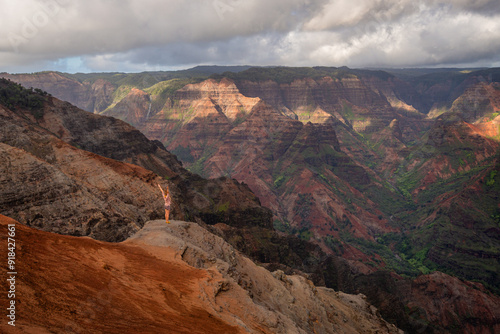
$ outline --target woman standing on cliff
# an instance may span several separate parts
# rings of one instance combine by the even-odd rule
[[[159,183],[158,186],[160,189],[162,193],[165,203],[165,219],[167,224],[171,223],[170,222],[169,220],[169,216],[171,205],[171,197],[169,191],[168,184],[166,190],[166,195],[165,193],[161,187]]]

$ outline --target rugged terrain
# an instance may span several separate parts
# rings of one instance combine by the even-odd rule
[[[299,273],[319,284],[350,293],[363,293],[369,302],[377,306],[385,319],[410,332],[453,332],[459,327],[465,331],[492,332],[498,327],[498,300],[489,290],[498,291],[499,210],[498,139],[498,86],[494,71],[463,76],[461,83],[452,85],[455,93],[433,95],[432,104],[421,96],[442,85],[441,78],[416,78],[404,81],[386,73],[340,69],[283,69],[274,71],[249,70],[238,75],[228,73],[207,79],[175,79],[126,88],[115,86],[114,99],[105,112],[123,118],[139,127],[157,141],[150,141],[133,128],[118,120],[90,114],[47,96],[42,107],[2,108],[2,126],[13,131],[4,131],[2,140],[12,160],[22,165],[33,159],[59,171],[74,182],[87,203],[72,211],[78,218],[75,223],[57,219],[65,206],[76,202],[54,202],[60,212],[42,211],[58,198],[83,201],[72,192],[48,191],[48,183],[65,177],[21,177],[14,186],[6,180],[26,170],[20,167],[9,169],[3,182],[9,198],[25,183],[41,191],[24,194],[2,205],[3,211],[28,224],[59,232],[91,236],[105,240],[122,240],[135,232],[148,220],[161,217],[161,203],[155,187],[161,176],[168,179],[175,197],[174,217],[216,226],[207,227],[272,271],[281,270],[287,274]],[[162,146],[167,145],[192,170],[204,175],[225,177],[208,181],[186,171]],[[109,198],[116,205],[103,211],[108,214],[94,226],[91,219],[99,210],[98,196],[102,203]],[[96,165],[106,178],[86,183],[95,164],[91,157],[108,163]],[[79,158],[92,167],[85,173],[76,167]],[[77,154],[73,165],[59,157]],[[131,184],[115,188],[132,174]],[[249,187],[271,211],[263,209]],[[41,205],[29,206],[30,201],[40,197]],[[136,210],[133,222],[126,208]],[[274,226],[292,237],[273,231],[272,213]],[[485,284],[466,282],[462,279],[479,280]],[[152,201],[141,201],[143,191]],[[101,165],[114,165],[112,173]],[[460,280],[434,270],[458,276]],[[246,182],[242,185],[227,176]],[[125,167],[135,172],[122,173]]]
[[[395,75],[386,72],[319,67],[315,68],[257,68],[212,75],[159,72],[130,75],[114,74],[72,76],[55,73],[9,76],[15,80],[41,87],[63,80],[74,80],[74,84],[58,85],[53,94],[67,97],[77,83],[89,87],[104,80],[115,90],[99,90],[100,94],[108,93],[108,100],[99,111],[124,120],[137,127],[151,139],[159,140],[192,171],[206,177],[230,177],[248,185],[264,205],[272,210],[275,228],[319,244],[325,251],[341,255],[366,274],[384,268],[412,276],[438,269],[466,279],[480,280],[496,291],[500,285],[498,278],[499,226],[498,187],[499,121],[499,75],[497,69],[473,71],[394,71]],[[89,101],[79,105],[85,108]]]
[[[22,103],[7,107],[8,103],[0,105],[1,149],[6,162],[1,167],[1,212],[29,225],[73,235],[89,235],[100,240],[117,241],[123,240],[140,228],[145,221],[162,217],[162,201],[157,184],[169,185],[174,199],[172,217],[189,220],[207,220],[216,215],[221,221],[253,224],[270,225],[271,212],[261,207],[258,200],[248,187],[230,179],[205,180],[185,170],[175,157],[166,151],[162,145],[151,141],[130,125],[116,119],[91,114],[52,97],[41,95],[4,82],[3,92],[27,96],[26,100],[38,101],[35,107]]]
[[[403,333],[395,327],[385,322],[363,295],[349,295],[326,288],[317,287],[301,276],[289,276],[280,271],[272,273],[254,263],[221,239],[194,223],[175,221],[168,225],[162,220],[149,222],[128,241],[113,244],[90,239],[64,236],[32,229],[0,214],[0,227],[5,231],[8,224],[16,224],[17,271],[16,292],[17,317],[15,330],[3,321],[0,327],[3,333],[49,333],[58,332],[81,333],[265,333],[360,333]],[[2,235],[2,250],[5,252],[6,238]],[[2,306],[7,294],[2,294]]]

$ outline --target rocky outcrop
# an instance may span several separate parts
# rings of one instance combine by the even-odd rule
[[[192,105],[192,101],[197,100],[209,99],[217,109],[225,115],[230,122],[234,122],[238,118],[244,118],[260,100],[258,97],[252,98],[246,96],[242,94],[231,80],[224,78],[218,82],[212,79],[206,80],[198,84],[189,84],[182,88],[176,91],[174,99],[179,100],[179,108],[188,108]]]
[[[136,232],[143,222],[154,217],[160,218],[161,203],[153,182],[163,182],[156,175],[139,167],[117,162],[111,159],[97,158],[93,154],[76,149],[65,143],[55,142],[50,163],[22,150],[1,143],[0,150],[6,164],[2,164],[0,181],[2,185],[1,198],[2,213],[15,218],[30,226],[63,234],[86,235],[102,240],[119,241]],[[133,193],[141,193],[141,197],[134,197]]]
[[[396,328],[380,320],[377,315],[377,310],[368,304],[363,296],[346,295],[327,288],[316,287],[305,278],[295,275],[287,275],[282,271],[278,270],[272,273],[256,265],[219,237],[209,233],[198,225],[180,222],[169,225],[157,221],[146,224],[144,228],[125,243],[173,247],[183,260],[192,266],[208,270],[214,274],[214,280],[219,280],[214,295],[206,294],[210,302],[218,312],[245,311],[266,327],[272,327],[271,332],[282,333],[304,333],[317,332],[332,333],[343,330],[347,332],[379,329],[383,332],[399,332]],[[235,308],[228,298],[242,287],[245,291],[245,297],[238,298],[239,308]],[[351,322],[353,314],[358,314],[359,321]],[[252,306],[254,302],[258,307]]]
[[[161,209],[161,201],[155,188],[155,182],[164,182],[156,175],[140,167],[105,158],[72,146],[31,122],[23,118],[24,114],[20,112],[14,113],[0,106],[0,126],[2,130],[0,149],[5,160],[1,167],[1,199],[2,214],[9,215],[28,225],[60,233],[76,235],[88,235],[98,239],[109,240],[122,240],[137,231],[141,224],[154,217],[160,217]]]
[[[16,224],[18,250],[16,269],[20,273],[16,281],[17,330],[22,333],[35,332],[113,333],[134,332],[165,333],[309,333],[357,333],[361,332],[402,333],[394,326],[384,321],[362,295],[349,295],[329,289],[317,287],[301,276],[287,275],[279,271],[272,273],[256,265],[222,240],[195,224],[175,221],[168,225],[161,221],[149,222],[132,238],[123,243],[111,244],[86,238],[77,238],[38,231],[22,225],[4,216],[0,216],[0,224],[4,230],[7,224]],[[11,328],[3,321],[0,329],[8,333]],[[2,244],[7,245],[6,238],[2,235]]]

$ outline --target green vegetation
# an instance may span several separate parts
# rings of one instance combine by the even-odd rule
[[[174,101],[174,104],[172,108],[166,109],[163,110],[163,114],[166,122],[174,122],[176,123],[175,127],[172,131],[172,133],[176,133],[182,126],[184,124],[190,121],[195,113],[195,109],[193,107],[189,107],[187,110],[179,109],[178,101]],[[172,136],[168,142],[168,143],[175,138]],[[181,113],[180,114],[175,115],[175,113]]]
[[[482,179],[484,175],[491,175],[491,168],[486,171],[474,171],[469,175],[455,176],[461,182],[439,183],[433,186],[430,193],[418,197],[417,201],[428,200],[434,201],[432,205],[421,206],[417,209],[402,215],[397,219],[405,221],[408,230],[406,239],[391,238],[386,237],[377,239],[382,243],[389,245],[399,252],[401,258],[405,259],[412,267],[423,273],[427,273],[433,270],[437,270],[469,280],[476,280],[480,281],[496,292],[495,287],[500,283],[496,274],[500,268],[497,259],[500,252],[500,244],[496,236],[487,232],[499,227],[500,211],[498,207],[498,191],[484,184],[486,191],[479,197],[471,199],[467,202],[461,202],[451,201],[450,205],[444,207],[436,206],[435,196],[441,196],[447,192],[456,199],[459,193],[468,183],[464,181],[472,178],[472,181]],[[449,191],[450,187],[456,187],[456,191]],[[445,197],[439,201],[446,201]],[[425,225],[420,225],[425,221]]]
[[[331,236],[327,236],[322,240],[325,242],[326,246],[330,248],[336,255],[340,255],[343,253],[344,249],[343,245],[339,239],[334,238]]]
[[[112,109],[129,94],[133,88],[141,89],[151,95],[152,105],[153,110],[157,112],[163,107],[168,98],[173,97],[175,92],[179,89],[190,83],[197,83],[207,78],[207,76],[197,76],[187,74],[183,75],[177,72],[145,72],[141,73],[131,73],[133,74],[119,73],[81,74],[60,74],[72,79],[76,79],[82,82],[85,81],[91,83],[98,79],[103,79],[108,81],[113,84],[116,88],[113,92],[112,97],[112,103],[107,107],[105,111]]]
[[[290,224],[287,220],[282,221],[277,219],[276,218],[273,222],[273,227],[277,230],[286,233],[293,234]]]
[[[406,199],[411,200],[412,196],[411,193],[416,187],[421,179],[421,177],[419,174],[418,170],[411,170],[411,171],[404,174],[399,178],[397,182],[397,186],[398,188]]]
[[[112,96],[113,102],[102,112],[105,112],[113,108],[124,98],[129,94],[133,87],[134,86],[130,86],[126,85],[128,86],[121,86],[114,90]]]
[[[173,98],[176,91],[189,84],[198,83],[203,79],[197,78],[177,78],[157,83],[144,90],[146,93],[150,94],[153,102],[153,110],[159,111],[165,104],[168,98]]]
[[[381,240],[379,237],[379,242],[374,242],[363,239],[354,237],[350,232],[341,232],[340,236],[342,241],[358,249],[368,256],[372,257],[377,264],[376,256],[380,256],[382,258],[388,269],[392,270],[400,274],[414,277],[415,276],[421,273],[421,270],[408,261],[406,255],[399,253],[399,254],[389,247],[389,244],[384,244],[389,240],[393,241],[404,239],[403,235],[389,234],[385,235]]]
[[[208,78],[208,76],[215,72],[220,72],[212,68],[208,68],[204,69],[200,67],[191,69],[176,71],[156,71],[136,73],[121,73],[117,72],[101,73],[81,73],[71,74],[58,72],[57,73],[68,78],[76,80],[82,83],[87,82],[91,84],[99,79],[103,79],[111,83],[117,87],[122,86],[132,86],[141,89],[145,89],[163,81],[168,81],[174,79],[195,79],[202,80]],[[233,69],[238,70],[238,67]]]
[[[495,213],[491,214],[490,218],[500,227],[500,209],[497,209]]]
[[[275,188],[279,188],[284,182],[285,181],[285,177],[284,175],[280,175],[279,177],[278,175],[278,178],[274,180],[274,186]]]
[[[205,174],[204,169],[206,160],[207,160],[215,153],[216,149],[210,146],[206,146],[202,156],[192,165],[186,168],[193,173],[195,173],[203,177]]]
[[[171,153],[172,153],[178,157],[181,161],[188,163],[192,163],[194,162],[194,158],[191,154],[191,149],[190,151],[189,147],[177,146],[176,148],[171,151]]]
[[[424,260],[425,261],[430,248],[424,248],[414,254],[412,258],[408,259],[408,263],[410,263],[414,268],[418,269],[421,273],[425,274],[429,274],[432,270],[428,269],[424,264]]]
[[[343,101],[342,104],[342,114],[345,119],[351,123],[354,121],[364,121],[367,119],[366,118],[360,115],[356,115],[353,111],[352,105],[350,103]],[[364,134],[358,133],[360,137],[364,136],[362,135]],[[365,140],[365,143],[372,143],[369,141]]]
[[[497,156],[482,161],[480,165],[466,171],[454,173],[449,177],[430,184],[413,199],[405,205],[403,200],[392,204],[387,200],[384,212],[405,225],[400,226],[407,230],[406,234],[394,233],[379,236],[376,243],[352,237],[351,231],[341,226],[341,237],[342,241],[359,249],[373,259],[368,263],[377,266],[375,255],[381,256],[388,269],[404,275],[414,276],[420,273],[426,274],[436,270],[466,279],[480,281],[494,291],[499,279],[495,273],[500,269],[497,261],[493,260],[500,251],[500,245],[493,235],[487,237],[489,229],[500,226],[500,211],[498,207],[498,194],[500,190],[500,176],[497,170]],[[436,209],[437,199],[441,201],[456,195],[478,180],[483,180],[486,193],[477,198],[472,198],[472,203],[466,205],[455,203],[448,209]],[[410,193],[418,184],[421,178],[417,172],[428,156],[421,154],[415,157],[419,159],[413,169],[403,174],[398,171],[397,186],[410,199]],[[370,192],[370,188],[363,189],[363,185],[359,185],[357,189],[380,206],[390,192],[389,186],[385,195],[378,192]],[[470,165],[476,163],[474,154],[465,148],[460,157],[464,164]],[[477,253],[485,254],[480,261],[477,257]],[[452,239],[455,243],[460,240],[460,244],[449,244]],[[419,225],[424,221],[428,222],[423,226]]]
[[[313,236],[312,231],[311,231],[308,229],[303,229],[299,232],[298,237],[303,240],[309,241],[312,236]]]
[[[0,78],[0,104],[12,110],[20,108],[28,109],[37,120],[43,118],[43,105],[46,100],[46,97],[51,95],[46,92],[38,88],[34,89],[33,88],[27,89],[22,86],[7,79]]]
[[[219,204],[216,209],[217,212],[222,213],[226,213],[228,211],[230,203],[228,202],[224,202],[226,203]]]
[[[496,179],[495,178],[498,173],[498,171],[496,170],[492,170],[488,176],[486,180],[486,185],[489,187],[493,187],[495,185],[496,181]]]
[[[417,198],[420,203],[425,203],[430,202],[434,200],[440,195],[448,193],[454,193],[458,191],[464,187],[467,182],[490,167],[487,165],[474,168],[468,171],[458,172],[446,179],[442,179],[428,185],[426,189],[422,191],[418,194]]]
[[[378,204],[380,211],[381,211],[388,216],[396,214],[399,212],[402,212],[410,210],[414,210],[416,206],[413,201],[400,195],[391,188],[387,187],[379,186],[375,184],[370,184],[364,187],[360,187],[361,191],[365,194],[365,196],[373,201]]]
[[[356,76],[355,71],[351,70],[346,67],[337,68],[333,67],[269,67],[255,67],[238,73],[228,72],[224,72],[221,76],[220,74],[212,75],[212,78],[219,80],[223,77],[227,77],[237,82],[245,80],[256,82],[274,81],[280,84],[288,84],[298,79],[311,78],[317,80],[326,77],[330,77],[335,79],[350,78],[355,78]]]
[[[244,109],[244,107],[240,107],[239,111],[237,114],[236,119],[232,122],[232,126],[235,127],[241,124],[246,120],[248,115],[246,113]]]
[[[287,184],[291,177],[293,177],[296,173],[298,169],[298,167],[296,164],[292,164],[287,167],[283,170],[282,169],[282,165],[279,161],[275,170],[277,173],[274,174],[274,178],[273,185],[275,190],[282,191],[281,187],[286,184]]]
[[[311,195],[309,194],[298,194],[298,198],[296,200],[294,210],[297,215],[304,221],[308,220],[309,217],[311,212],[311,207],[313,204],[313,199]]]
[[[352,111],[352,106],[349,104],[345,102],[342,103],[343,116],[349,120],[351,120],[354,118],[354,114]]]

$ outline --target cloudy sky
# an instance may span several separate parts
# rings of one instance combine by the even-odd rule
[[[200,64],[235,65],[337,66],[370,67],[500,66],[500,0],[212,0],[0,0],[0,72],[30,72],[46,70],[56,70],[70,72],[171,70],[187,68]]]

